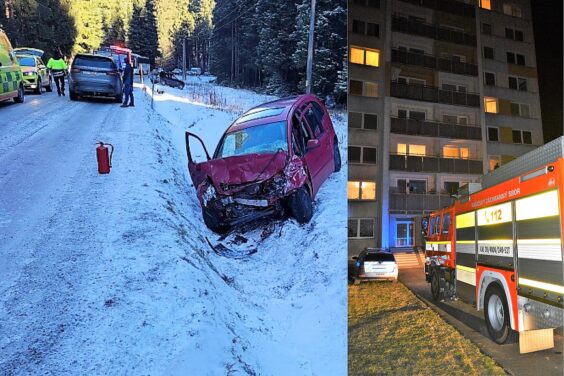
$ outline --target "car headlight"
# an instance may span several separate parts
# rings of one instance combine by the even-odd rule
[[[31,72],[27,71],[29,72],[24,72],[23,75],[26,76],[31,76],[36,74],[35,72]]]
[[[205,190],[202,196],[202,198],[204,206],[207,206],[208,203],[217,197],[217,193],[213,184],[209,184],[207,188]]]

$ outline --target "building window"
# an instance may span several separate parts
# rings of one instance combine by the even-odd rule
[[[511,103],[511,114],[515,116],[518,116],[528,118],[530,117],[530,108],[528,104]]]
[[[357,20],[353,20],[352,30],[354,32],[352,33],[365,34],[365,22],[363,21]]]
[[[508,39],[510,39],[518,41],[522,41],[524,40],[523,33],[522,31],[509,28],[505,28],[505,37]]]
[[[531,145],[532,143],[532,133],[529,131],[522,131],[523,141],[524,144],[528,144]]]
[[[469,159],[469,148],[467,147],[456,145],[446,145],[444,146],[443,147],[443,157],[446,158],[467,159]]]
[[[495,127],[488,127],[488,131],[487,133],[488,137],[488,141],[492,141],[497,142],[499,141],[499,128]]]
[[[516,54],[512,52],[508,52],[506,53],[507,57],[507,63],[521,65],[526,65],[525,62],[525,56],[520,54]]]
[[[366,114],[353,112],[349,112],[348,116],[348,120],[349,128],[361,129],[372,130],[377,130],[377,114]]]
[[[489,171],[492,171],[500,167],[501,165],[501,157],[499,156],[490,155],[489,158]]]
[[[406,119],[408,118],[413,120],[424,121],[425,121],[426,117],[426,112],[424,111],[417,111],[405,109],[398,109],[398,118],[402,118]]]
[[[482,23],[482,32],[483,34],[492,35],[493,33],[493,29],[491,24],[486,23]]]
[[[485,84],[486,85],[491,86],[495,86],[495,74],[490,72],[484,72]]]
[[[348,146],[348,161],[351,163],[372,164],[376,164],[376,148],[371,147],[355,146]]]
[[[442,90],[453,91],[464,92],[468,91],[466,89],[466,86],[464,85],[451,84],[443,83],[441,86]]]
[[[460,186],[459,182],[451,182],[445,181],[443,184],[444,191],[449,194],[452,195],[457,194]]]
[[[425,156],[426,154],[426,145],[408,144],[398,143],[397,146],[397,154],[404,155],[421,156]]]
[[[354,4],[357,5],[366,6],[376,8],[380,8],[380,0],[354,0]]]
[[[372,218],[348,218],[348,238],[374,238],[374,223],[376,221]]]
[[[518,41],[524,41],[524,36],[523,32],[519,30],[515,30],[515,40]]]
[[[466,116],[450,115],[444,114],[443,117],[443,122],[449,124],[467,125],[468,123],[468,117]]]
[[[487,59],[494,59],[494,49],[491,47],[484,46],[483,49],[484,58]]]
[[[521,18],[522,17],[522,13],[521,8],[514,4],[507,3],[503,3],[503,12],[504,14],[512,16]]]
[[[350,80],[349,89],[350,94],[353,95],[362,95],[363,83],[362,81],[352,80]]]
[[[522,143],[522,135],[520,130],[513,130],[512,133],[512,137],[513,143],[520,144]]]
[[[351,63],[376,67],[379,67],[379,59],[380,51],[378,50],[359,47],[351,47],[350,52],[350,58],[349,60]]]
[[[352,181],[348,181],[348,200],[376,200],[376,182]]]
[[[379,37],[379,24],[371,23],[367,23],[366,34],[366,35],[375,37]]]
[[[480,0],[480,7],[484,9],[491,10],[491,0]]]
[[[427,193],[427,180],[403,179],[397,179],[397,191],[400,193],[425,194]]]
[[[509,76],[508,78],[508,82],[509,88],[516,90],[523,91],[527,91],[527,79],[525,78]]]
[[[498,99],[493,97],[484,97],[484,106],[485,112],[490,113],[498,113]]]

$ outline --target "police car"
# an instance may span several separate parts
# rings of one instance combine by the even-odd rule
[[[17,103],[22,103],[24,100],[24,90],[23,75],[19,64],[13,52],[11,44],[4,31],[0,28],[0,101],[12,99]]]

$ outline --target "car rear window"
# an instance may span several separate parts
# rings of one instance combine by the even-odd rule
[[[373,261],[384,262],[389,261],[394,262],[395,260],[394,256],[392,254],[388,253],[370,253],[365,256],[364,262],[365,261]]]
[[[19,64],[22,66],[34,67],[35,65],[35,59],[31,57],[18,57]]]
[[[108,69],[117,69],[114,63],[111,59],[102,57],[78,56],[74,59],[73,66],[90,67]]]
[[[284,108],[267,108],[269,109],[265,109],[252,112],[241,117],[238,121],[238,123],[241,123],[249,121],[268,117],[281,115],[280,114],[284,111]]]

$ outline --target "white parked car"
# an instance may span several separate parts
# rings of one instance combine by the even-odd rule
[[[189,75],[201,75],[202,73],[202,72],[201,68],[197,67],[192,67],[188,72]]]
[[[352,278],[355,283],[359,283],[364,280],[390,280],[397,283],[398,277],[398,266],[394,256],[391,252],[387,252],[376,248],[365,248],[358,256],[354,256],[355,265]]]
[[[178,68],[176,68],[172,70],[172,73],[176,75],[178,75],[182,74],[182,69]]]

